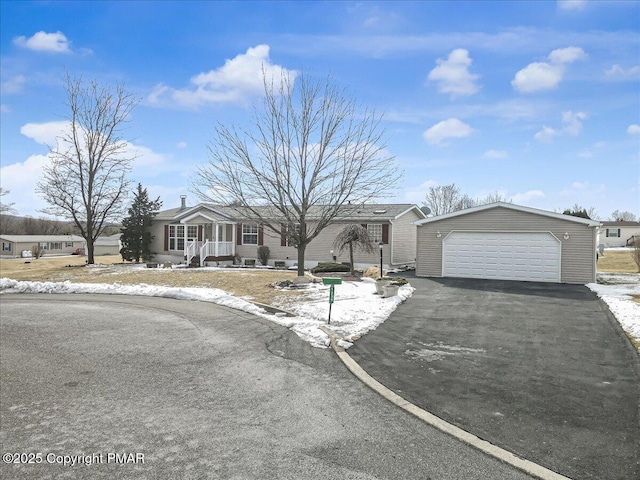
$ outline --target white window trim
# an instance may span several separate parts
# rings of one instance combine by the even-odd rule
[[[242,223],[242,245],[259,245],[259,228],[258,224],[250,223]],[[256,239],[255,243],[249,243],[245,242],[245,236],[254,236],[254,234]],[[251,227],[252,231],[255,227],[255,234],[253,231],[245,232],[245,227]]]
[[[607,228],[606,231],[606,237],[609,238],[620,238],[621,236],[620,232],[621,233],[619,228]]]
[[[371,239],[372,242],[377,245],[378,243],[382,241],[383,229],[383,224],[379,223],[368,223],[367,226],[367,230]],[[370,227],[375,227],[376,232],[374,233]],[[379,230],[379,236],[377,235],[378,233],[378,228]]]

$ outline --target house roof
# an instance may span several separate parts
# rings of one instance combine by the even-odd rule
[[[602,227],[636,227],[640,228],[640,222],[632,221],[602,221]]]
[[[574,216],[561,214],[533,208],[529,207],[521,206],[503,202],[497,202],[465,209],[450,213],[428,218],[414,222],[418,226],[451,218],[497,208],[504,208],[558,219],[587,225],[591,227],[596,227],[601,225],[599,221],[592,220]]]
[[[413,210],[422,218],[426,217],[416,204],[345,204],[341,208],[335,221],[356,221],[360,222],[371,221],[385,221],[394,220]],[[193,207],[189,207],[185,209],[177,208],[165,210],[158,213],[155,218],[159,220],[178,220],[193,216],[204,209],[224,218],[238,221],[253,217],[253,215],[242,215],[238,208],[204,203]],[[270,217],[269,213],[274,207],[260,206],[255,208],[266,218]],[[310,207],[308,218],[312,220],[319,215],[320,207]]]
[[[42,242],[64,242],[68,241],[79,242],[83,242],[85,241],[83,237],[76,235],[0,235],[0,239],[15,243]]]

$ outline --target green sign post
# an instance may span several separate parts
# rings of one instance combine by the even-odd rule
[[[339,285],[343,283],[341,278],[332,278],[326,277],[322,279],[324,285],[330,285],[329,296],[329,309],[328,324],[330,324],[332,305],[334,303],[335,293],[335,285]]]

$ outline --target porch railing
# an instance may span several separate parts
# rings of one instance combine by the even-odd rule
[[[186,254],[187,265],[189,265],[194,257],[198,255],[198,252],[202,243],[203,242],[193,241],[187,243]],[[202,259],[200,263],[202,264]]]

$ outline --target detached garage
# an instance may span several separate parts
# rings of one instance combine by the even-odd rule
[[[418,276],[474,278],[585,284],[595,282],[596,262],[596,236],[600,222],[506,203],[498,202],[418,221],[416,272]]]

